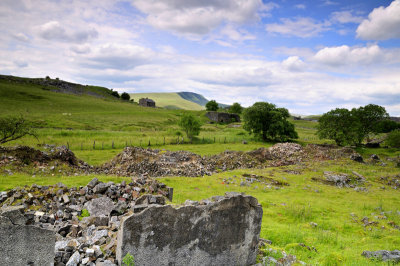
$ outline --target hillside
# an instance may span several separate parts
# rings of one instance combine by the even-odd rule
[[[205,108],[200,104],[188,99],[195,99],[197,100],[201,98],[192,97],[188,97],[188,94],[184,94],[186,98],[184,98],[178,93],[131,93],[130,96],[135,100],[133,101],[138,102],[140,98],[148,98],[152,99],[156,102],[156,106],[168,109],[173,109],[178,110],[176,109],[193,110],[204,110]],[[207,101],[203,96],[196,94],[201,97]]]
[[[203,96],[199,94],[191,92],[178,92],[178,95],[182,97],[182,98],[187,100],[190,101],[194,102],[202,106],[205,106],[209,100],[208,100]]]

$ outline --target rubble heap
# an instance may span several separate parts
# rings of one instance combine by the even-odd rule
[[[112,182],[104,183],[95,178],[89,182],[86,186],[69,188],[61,183],[50,186],[42,186],[34,185],[30,187],[16,188],[6,192],[0,192],[0,216],[9,212],[9,208],[17,206],[21,225],[29,225],[53,231],[56,236],[54,265],[77,265],[72,262],[80,262],[84,265],[92,265],[100,263],[104,265],[114,265],[116,255],[116,238],[121,218],[125,215],[139,212],[152,205],[164,205],[166,198],[172,200],[173,189],[145,175],[138,178],[133,178],[129,184],[124,181],[119,184]]]

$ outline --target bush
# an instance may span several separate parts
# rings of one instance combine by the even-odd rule
[[[121,97],[122,101],[123,100],[129,101],[130,99],[130,95],[128,93],[124,92],[123,92],[120,97]]]
[[[233,105],[229,108],[229,112],[232,113],[241,114],[243,109],[243,107],[238,103],[233,103]]]
[[[387,145],[394,148],[400,148],[400,130],[395,130],[391,132],[390,132],[387,137],[386,142]]]
[[[218,109],[218,103],[214,100],[212,100],[208,102],[207,103],[205,106],[207,111],[217,111]]]
[[[273,104],[265,102],[257,102],[252,106],[246,109],[245,110],[243,115],[244,121],[244,129],[248,131],[251,134],[261,137],[263,141],[271,140],[276,141],[286,141],[289,139],[294,139],[298,138],[298,134],[295,130],[294,125],[286,120],[290,117],[288,110],[284,108],[278,108]]]
[[[179,122],[179,125],[186,134],[188,138],[192,141],[194,136],[195,136],[199,135],[201,127],[201,123],[199,119],[193,115],[189,113],[184,113],[181,118]]]

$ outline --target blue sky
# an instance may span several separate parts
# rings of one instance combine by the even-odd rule
[[[296,114],[319,114],[337,107],[351,108],[372,103],[381,104],[392,116],[400,116],[400,0],[390,1],[346,1],[324,0],[305,1],[219,0],[85,0],[48,1],[42,0],[1,0],[0,5],[0,73],[31,77],[42,77],[49,76],[80,83],[99,85],[127,92],[167,92],[190,91],[199,93],[210,99],[229,104],[237,101],[246,107],[258,101],[269,101]]]

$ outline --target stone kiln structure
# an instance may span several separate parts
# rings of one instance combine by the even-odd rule
[[[225,123],[240,122],[240,116],[236,114],[219,112],[211,111],[212,112],[207,112],[206,115],[208,118],[214,122],[221,123]]]
[[[139,105],[145,107],[151,107],[155,108],[156,106],[155,101],[151,99],[146,98],[143,98],[139,99]]]

